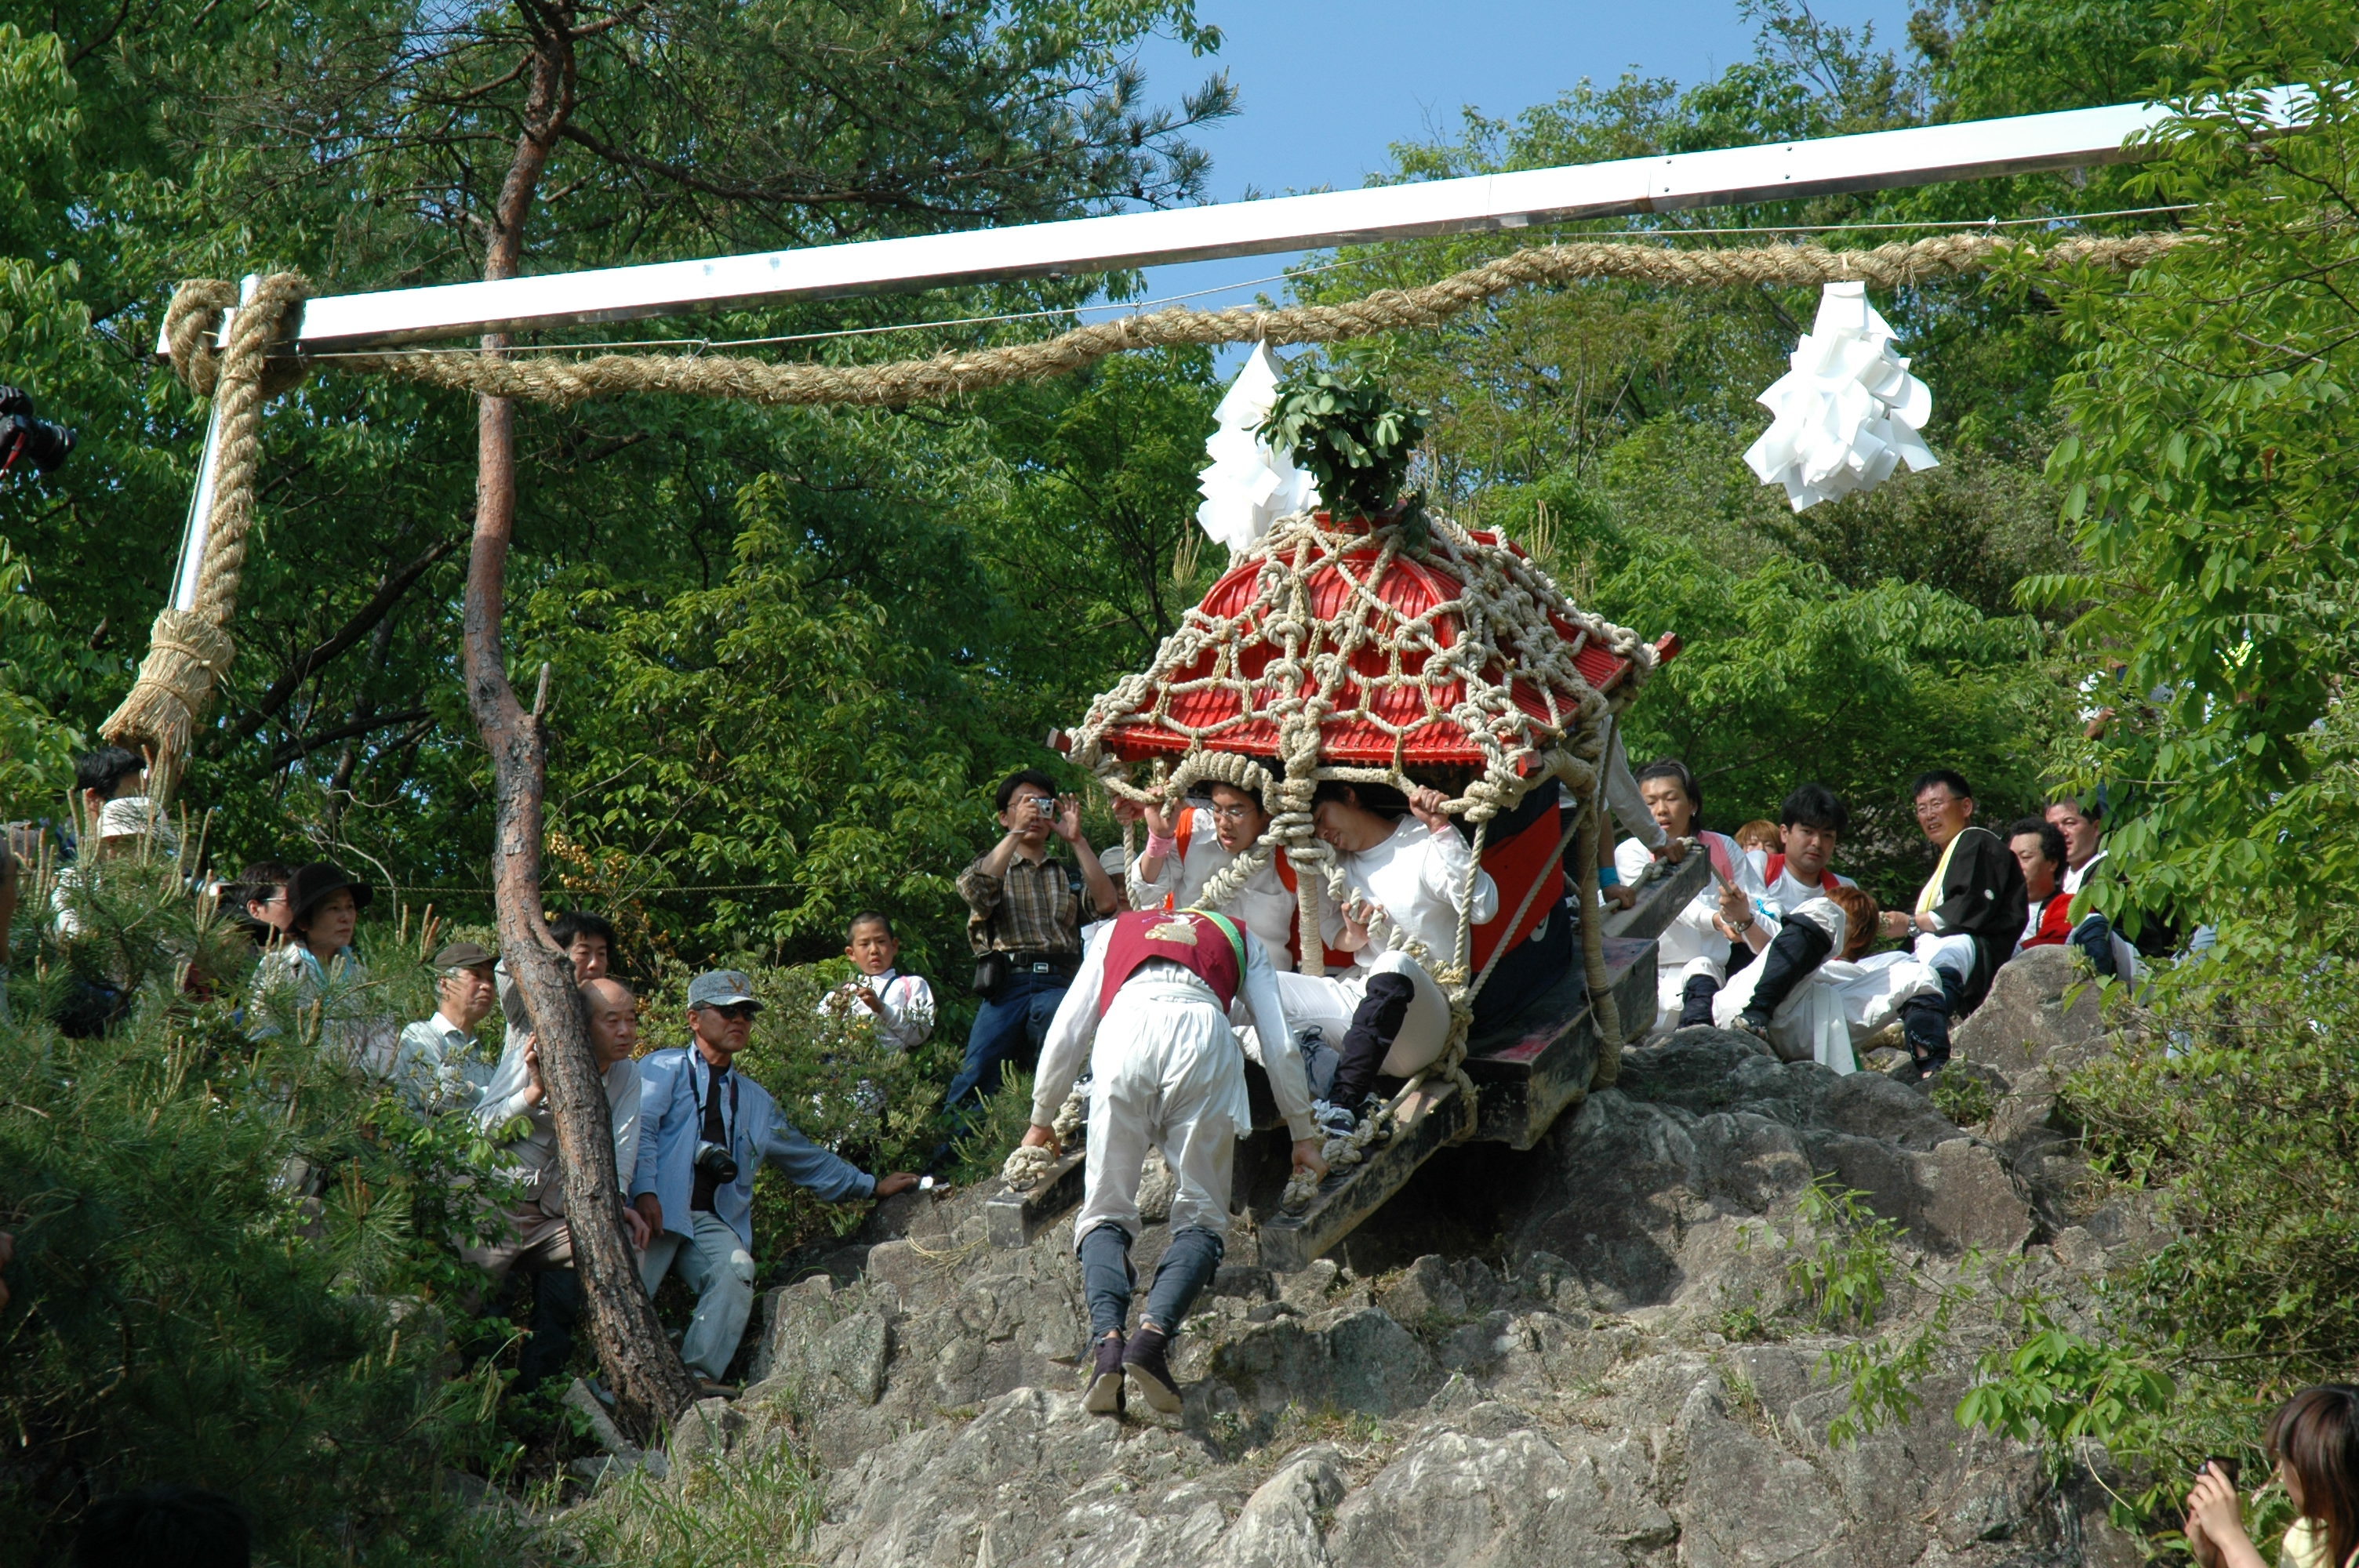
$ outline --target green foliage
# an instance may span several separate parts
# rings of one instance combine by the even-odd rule
[[[1813,1233],[1807,1249],[1796,1242],[1788,1267],[1788,1280],[1802,1295],[1820,1327],[1852,1330],[1854,1336],[1824,1352],[1821,1369],[1848,1389],[1847,1408],[1829,1422],[1828,1441],[1838,1447],[1909,1416],[1923,1405],[1919,1385],[1948,1360],[1959,1321],[1969,1308],[1984,1304],[2006,1287],[2006,1270],[1993,1268],[1977,1253],[1968,1253],[1954,1277],[1939,1278],[1901,1251],[1902,1227],[1868,1207],[1864,1193],[1842,1187],[1832,1176],[1821,1174],[1802,1194],[1797,1210],[1800,1226]],[[1871,1335],[1895,1291],[1904,1291],[1923,1308],[1923,1315],[1905,1330]]]
[[[1424,409],[1399,406],[1380,385],[1368,378],[1310,369],[1288,377],[1259,432],[1275,450],[1288,452],[1317,480],[1324,503],[1336,518],[1375,517],[1390,513],[1399,500],[1411,456],[1424,435],[1430,416]]]
[[[1821,780],[1844,796],[1854,814],[1842,866],[1887,902],[1914,892],[1930,868],[1930,854],[1910,815],[1908,783],[1937,756],[1968,775],[1987,820],[2035,808],[2041,798],[2036,755],[2024,741],[2061,723],[2065,697],[2038,663],[2044,633],[2029,618],[1990,619],[1947,593],[1894,579],[1857,585],[1792,556],[1770,555],[1747,572],[1718,565],[1652,527],[1620,498],[1554,484],[1495,497],[1488,519],[1526,542],[1579,600],[1628,626],[1679,631],[1685,645],[1625,716],[1625,743],[1634,760],[1666,754],[1685,760],[1704,787],[1710,822],[1729,827],[1756,816],[1776,819],[1782,796],[1799,782]]]
[[[2288,5],[2185,7],[2187,58],[2202,61],[2189,91],[2216,96],[2156,134],[2157,155],[2135,178],[2147,200],[2198,203],[2206,243],[2183,246],[2144,272],[2127,292],[2091,278],[2063,297],[2065,330],[2080,354],[2057,393],[2075,425],[2052,459],[2089,571],[2027,585],[2027,595],[2085,610],[2072,631],[2088,664],[2104,667],[2091,697],[2119,713],[2101,742],[2069,749],[2060,761],[2082,788],[2104,780],[2137,781],[2130,811],[2116,811],[2113,851],[2134,866],[2144,906],[2210,914],[2260,889],[2283,890],[2306,910],[2339,902],[2359,876],[2359,782],[2340,680],[2359,650],[2359,537],[2347,500],[2359,478],[2359,412],[2350,395],[2359,311],[2345,283],[2359,254],[2346,213],[2359,194],[2359,105],[2348,90],[2354,39],[2337,7]],[[2251,85],[2309,82],[2316,97],[2297,131],[2272,135]]]
[[[1960,1425],[1991,1431],[2039,1449],[2060,1473],[2076,1461],[2085,1442],[2099,1442],[2117,1455],[2152,1448],[2161,1418],[2170,1411],[2176,1390],[2173,1381],[2137,1355],[2060,1327],[2043,1314],[2034,1319],[2038,1325],[2018,1343],[1984,1353],[1978,1368],[1981,1378],[1954,1411]]]
[[[256,1044],[225,1000],[198,1000],[183,985],[234,998],[241,977],[216,968],[238,939],[178,892],[170,862],[120,860],[93,867],[75,903],[136,1004],[104,1039],[64,1040],[42,1020],[38,980],[16,986],[15,1022],[0,1024],[0,1226],[17,1239],[9,1304],[0,1314],[0,1413],[20,1453],[0,1482],[0,1534],[44,1560],[69,1541],[74,1519],[93,1497],[160,1481],[223,1489],[255,1512],[268,1556],[290,1563],[512,1561],[515,1546],[435,1500],[439,1473],[455,1464],[496,1472],[506,1457],[491,1421],[501,1379],[492,1361],[461,1373],[451,1353],[468,1277],[445,1245],[474,1219],[458,1202],[464,1182],[495,1193],[484,1147],[463,1127],[417,1128],[389,1095],[356,1081],[295,1028]]]
[[[594,1562],[618,1568],[757,1568],[797,1560],[823,1516],[824,1484],[814,1465],[785,1440],[776,1439],[757,1448],[749,1445],[700,1465],[677,1485],[654,1479],[636,1469],[602,1491],[569,1525]]]
[[[1961,1128],[1975,1127],[1988,1120],[1995,1108],[1995,1098],[1989,1083],[1970,1072],[1961,1071],[1953,1062],[1936,1077],[1928,1095],[1932,1104],[1943,1116]]]

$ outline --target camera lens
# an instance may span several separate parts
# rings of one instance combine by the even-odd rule
[[[22,461],[45,475],[62,464],[76,444],[74,430],[38,417],[32,398],[18,387],[0,385],[0,472]]]

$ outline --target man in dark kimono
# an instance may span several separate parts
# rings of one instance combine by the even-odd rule
[[[1891,911],[1883,915],[1886,935],[1913,941],[1913,956],[1937,971],[1943,993],[1916,998],[1903,1009],[1904,1033],[1918,1076],[1938,1071],[1950,1058],[1950,1023],[1971,1013],[1986,994],[1997,969],[2010,956],[2027,918],[2027,902],[2021,868],[2004,838],[1971,822],[1976,806],[1965,778],[1951,770],[1935,770],[1920,775],[1913,788],[1919,825],[1941,853],[1911,913]]]

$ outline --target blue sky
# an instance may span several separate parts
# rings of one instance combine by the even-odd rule
[[[1197,137],[1214,160],[1207,194],[1216,200],[1357,185],[1389,166],[1388,146],[1456,127],[1463,105],[1500,118],[1554,97],[1585,77],[1606,83],[1629,68],[1692,84],[1752,54],[1755,27],[1732,0],[1198,0],[1198,15],[1224,34],[1219,55],[1199,59],[1177,44],[1159,43],[1142,53],[1150,97],[1166,103],[1223,69],[1242,95],[1242,113]],[[1269,277],[1293,257],[1266,256],[1153,269],[1147,276],[1150,297]],[[1873,24],[1880,40],[1900,44],[1910,0],[1810,0],[1814,15],[1838,25]],[[1242,287],[1201,300],[1208,308],[1243,302],[1260,290]]]

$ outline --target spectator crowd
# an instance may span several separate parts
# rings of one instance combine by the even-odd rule
[[[1328,1154],[1389,1135],[1381,1082],[1418,1073],[1446,1048],[1452,1004],[1439,975],[1458,954],[1460,929],[1498,920],[1506,901],[1438,789],[1330,782],[1318,786],[1312,817],[1349,890],[1307,921],[1285,856],[1228,874],[1270,829],[1268,802],[1249,784],[1211,783],[1186,801],[1115,811],[1145,844],[1093,850],[1083,836],[1082,802],[1044,772],[1022,769],[995,790],[996,839],[959,875],[977,1008],[939,1108],[938,1171],[1011,1072],[1038,1068],[1025,1142],[1055,1154],[1068,1089],[1086,1100],[1091,1168],[1076,1241],[1093,1305],[1093,1409],[1118,1409],[1126,1388],[1160,1405],[1173,1394],[1167,1345],[1223,1254],[1232,1143],[1250,1130],[1241,1061],[1266,1071],[1305,1181],[1326,1173]],[[2095,905],[2106,862],[2101,804],[2072,797],[1995,830],[1959,773],[1928,770],[1910,795],[1934,868],[1912,898],[1887,910],[1839,869],[1853,815],[1838,793],[1810,782],[1788,793],[1777,821],[1707,829],[1702,784],[1676,759],[1631,769],[1617,751],[1608,757],[1606,799],[1626,834],[1602,871],[1608,903],[1627,909],[1672,867],[1699,855],[1710,874],[1661,930],[1656,1031],[1710,1025],[1752,1033],[1785,1058],[1854,1072],[1867,1041],[1897,1040],[1910,1077],[1940,1070],[1954,1025],[1981,1003],[2000,967],[2027,947],[2070,945],[2102,976],[2135,982],[2142,957]],[[568,1210],[585,1196],[566,1168],[535,1018],[497,951],[462,939],[433,951],[434,1011],[411,1021],[329,1000],[365,993],[360,935],[378,890],[332,861],[258,860],[213,891],[259,950],[245,1017],[258,1034],[294,1010],[312,1009],[321,1049],[379,1083],[420,1121],[464,1119],[495,1147],[506,1181],[453,1248],[484,1276],[479,1305],[520,1292],[526,1335],[515,1388],[527,1391],[565,1368],[582,1306]],[[764,1004],[745,972],[711,969],[687,984],[684,1044],[647,1052],[614,925],[577,910],[550,920],[548,939],[568,958],[612,1140],[613,1204],[650,1291],[675,1276],[695,1301],[680,1341],[685,1363],[717,1390],[738,1353],[755,1296],[754,1179],[766,1162],[826,1203],[888,1196],[919,1184],[918,1172],[872,1172],[800,1130],[778,1098],[738,1066]],[[934,1034],[939,1004],[928,979],[904,970],[891,920],[864,911],[846,929],[847,977],[820,999],[819,1011],[881,1054],[915,1052]],[[81,838],[45,913],[62,940],[77,935],[81,888],[117,855],[173,844],[135,755],[107,749],[82,760],[76,783]],[[1136,1336],[1126,1337],[1140,1161],[1159,1148],[1178,1181],[1173,1231]],[[101,1033],[126,1002],[96,980],[53,1005],[67,1033]],[[1577,974],[1569,933],[1582,916],[1571,892],[1534,923],[1527,940]],[[0,844],[0,958],[16,906],[27,839]],[[846,1092],[873,1116],[884,1093],[864,1076]]]

